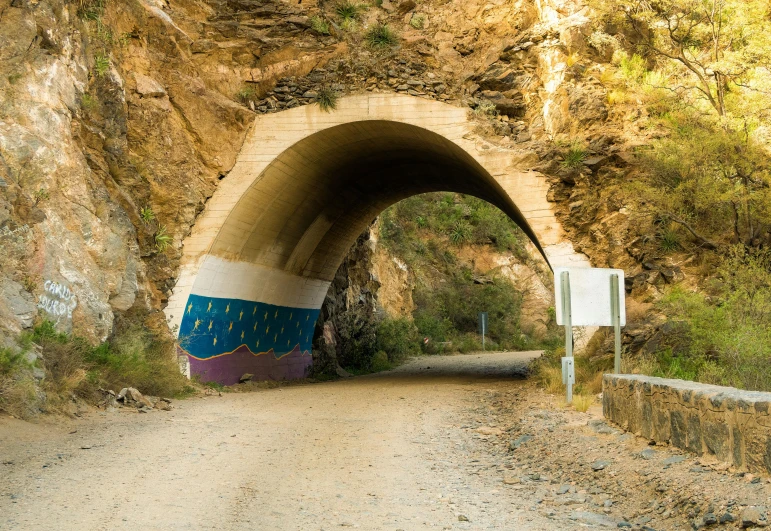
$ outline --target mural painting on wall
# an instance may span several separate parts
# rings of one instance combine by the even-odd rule
[[[64,317],[68,319],[72,319],[72,314],[77,306],[77,298],[66,285],[49,280],[46,280],[44,284],[44,293],[39,296],[38,303],[38,308],[43,310],[56,319]]]
[[[191,375],[199,375],[202,381],[213,381],[226,385],[236,384],[244,373],[254,374],[255,379],[289,379],[306,377],[312,361],[311,346],[315,324],[320,310],[291,308],[244,300],[207,297],[190,294],[180,328],[179,339],[180,347],[188,357]]]

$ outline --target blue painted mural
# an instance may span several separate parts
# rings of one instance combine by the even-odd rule
[[[254,374],[255,379],[278,379],[301,378],[306,376],[311,364],[311,347],[314,329],[320,310],[291,308],[237,299],[228,299],[190,295],[180,329],[179,340],[180,346],[190,360],[191,375],[199,375],[202,381],[213,381],[227,385],[236,383],[244,373]]]

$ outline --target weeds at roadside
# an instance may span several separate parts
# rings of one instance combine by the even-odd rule
[[[189,395],[193,389],[179,370],[176,358],[176,345],[172,339],[150,329],[143,322],[143,313],[122,318],[117,322],[113,336],[106,342],[94,347],[84,338],[58,332],[53,323],[46,321],[20,337],[18,348],[0,348],[0,409],[20,418],[29,418],[41,412],[63,412],[75,397],[94,401],[99,397],[98,388],[118,390],[124,387],[134,387],[151,396],[179,397]],[[35,366],[27,360],[33,344],[39,348],[46,377],[36,385],[32,371]],[[38,386],[44,394],[38,394]]]
[[[572,403],[573,407],[576,411],[584,413],[590,408],[594,401],[594,397],[587,395],[574,395]]]

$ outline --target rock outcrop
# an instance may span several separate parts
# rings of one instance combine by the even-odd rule
[[[581,201],[597,178],[611,176],[627,163],[606,104],[605,91],[596,76],[608,52],[591,45],[592,13],[575,0],[464,2],[390,2],[365,10],[356,30],[342,29],[331,8],[311,0],[290,3],[279,0],[211,0],[139,1],[130,3],[0,0],[0,235],[0,334],[10,338],[40,318],[54,320],[61,331],[75,331],[99,342],[111,333],[114,316],[133,307],[162,310],[176,279],[180,244],[219,182],[229,171],[255,115],[314,103],[321,89],[329,88],[339,94],[388,90],[465,106],[479,116],[479,129],[491,142],[514,148],[527,144],[518,165],[553,176],[552,197],[574,231],[569,235],[599,265],[622,266],[635,275],[641,267],[629,252],[622,204],[598,210]],[[326,316],[372,298],[379,276],[409,280],[391,259],[378,252],[364,256],[361,244],[351,252],[335,283],[361,286],[325,307]],[[579,170],[563,171],[553,140],[569,138],[578,131],[590,141],[590,157]],[[375,22],[387,23],[398,35],[398,45],[380,50],[365,46],[362,30]],[[412,305],[408,295],[381,287],[381,306],[407,312]],[[329,21],[327,33],[312,22],[314,15]],[[374,255],[374,268],[357,266]],[[366,270],[378,272],[360,280],[354,276]],[[581,53],[580,64],[568,59]]]

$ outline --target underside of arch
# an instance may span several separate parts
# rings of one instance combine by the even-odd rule
[[[411,195],[435,191],[450,191],[473,195],[494,204],[518,223],[541,251],[539,239],[512,195],[512,186],[499,167],[459,145],[463,138],[465,115],[452,107],[443,120],[432,113],[429,128],[368,110],[345,122],[345,113],[335,122],[318,125],[312,113],[294,117],[307,122],[299,132],[264,131],[248,140],[236,168],[223,182],[194,234],[184,245],[188,261],[167,313],[179,328],[180,344],[190,362],[190,372],[220,383],[235,383],[245,372],[264,379],[304,377],[311,363],[310,351],[315,322],[329,286],[344,256],[362,231],[388,206]],[[433,102],[420,110],[447,110]],[[531,219],[537,219],[537,209],[529,209]],[[284,145],[274,139],[285,136]],[[494,165],[495,175],[486,167]],[[278,128],[285,124],[272,122]]]

